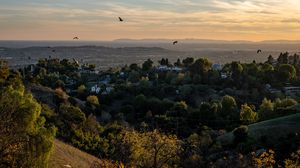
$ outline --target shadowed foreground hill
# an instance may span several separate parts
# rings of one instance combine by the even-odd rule
[[[258,139],[263,136],[267,137],[270,143],[278,140],[278,137],[285,136],[291,133],[299,133],[300,131],[300,113],[299,113],[291,115],[277,118],[249,125],[248,124],[249,132],[249,136],[257,140]],[[221,142],[223,144],[227,144],[233,142],[234,137],[232,132],[229,133],[224,135],[218,138]]]
[[[81,151],[78,149],[62,142],[63,141],[55,140],[54,146],[54,150],[50,157],[49,162],[49,168],[60,168],[69,167],[66,165],[70,165],[73,168],[90,168],[93,163],[97,162],[101,163],[103,162],[99,159],[93,156]]]

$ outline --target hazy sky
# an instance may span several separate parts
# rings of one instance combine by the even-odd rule
[[[279,39],[300,40],[300,0],[0,0],[0,39],[57,40],[69,40],[78,35],[82,40],[109,40],[121,38],[131,38],[135,39],[150,38],[160,38],[177,39],[188,38],[211,39],[236,40],[254,40],[252,41]],[[126,22],[118,22],[117,16],[122,16]]]

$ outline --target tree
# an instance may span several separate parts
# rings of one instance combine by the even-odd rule
[[[275,59],[274,59],[272,55],[269,55],[268,58],[267,63],[272,65],[273,64]]]
[[[86,89],[85,85],[80,85],[77,89],[77,93],[80,95],[85,93]]]
[[[202,79],[206,79],[206,81],[208,77],[207,74],[210,69],[211,71],[212,65],[212,64],[208,59],[204,58],[199,58],[201,59],[197,59],[190,67],[190,71],[193,75],[196,74],[200,74],[202,78]]]
[[[140,74],[136,71],[134,71],[134,70],[130,72],[129,75],[128,80],[133,83],[135,83],[139,82],[140,78]]]
[[[300,147],[298,147],[296,151],[291,154],[289,158],[284,161],[284,163],[286,168],[296,168],[300,166]]]
[[[143,63],[142,68],[144,71],[147,71],[151,69],[153,64],[153,61],[150,59],[147,60]]]
[[[62,104],[59,109],[60,117],[64,118],[63,119],[65,124],[69,124],[70,125],[75,124],[79,124],[85,121],[86,119],[85,115],[81,110],[80,108],[69,105],[66,105]]]
[[[0,80],[6,80],[9,75],[9,68],[7,62],[5,61],[0,60]]]
[[[234,97],[226,95],[226,96],[223,97],[221,101],[222,107],[221,116],[225,118],[233,119],[237,119],[238,114],[238,110],[236,101],[235,101]]]
[[[231,64],[232,78],[233,80],[238,81],[240,80],[243,70],[243,66],[238,62],[232,62]]]
[[[279,57],[278,57],[277,61],[279,65],[282,64],[288,64],[288,59],[289,53],[287,52],[283,53],[280,53]]]
[[[45,119],[40,116],[41,112],[41,105],[35,100],[31,94],[25,92],[24,86],[18,89],[10,85],[7,87],[0,90],[0,138],[0,167],[47,167],[47,163],[49,158],[50,152],[52,150],[55,132],[55,128],[51,127],[49,128],[45,127]]]
[[[240,120],[247,124],[253,123],[254,122],[258,120],[258,116],[256,112],[254,112],[252,108],[246,104],[242,105],[241,104],[240,119]]]
[[[274,68],[271,64],[267,63],[264,63],[261,67],[262,74],[258,74],[256,75],[261,75],[263,79],[264,83],[268,83],[269,81],[269,83],[273,80],[274,76]]]
[[[296,78],[296,70],[294,66],[289,64],[283,64],[279,66],[278,71],[278,75],[279,79],[286,82],[292,79]]]
[[[131,162],[131,166],[151,168],[174,167],[179,159],[178,154],[181,150],[180,145],[181,141],[177,139],[177,137],[173,135],[166,135],[156,130],[150,132],[140,133],[136,131],[126,131],[123,140],[123,144],[130,147],[130,155],[129,155]]]
[[[273,115],[274,109],[274,105],[272,101],[265,98],[264,98],[260,106],[259,111],[259,118],[264,119],[265,119]]]
[[[99,112],[100,103],[99,102],[98,97],[94,95],[91,95],[87,97],[86,100],[87,100],[86,103],[85,110],[89,115],[89,113],[93,113],[94,114]]]
[[[176,62],[175,61],[174,66],[178,66],[178,67],[182,66],[181,60],[178,58]]]
[[[213,109],[209,103],[202,103],[200,107],[200,118],[201,122],[206,123],[213,123],[211,122],[215,119],[216,115],[215,111]]]
[[[298,103],[297,101],[291,98],[286,98],[284,99],[276,99],[275,102],[275,109],[281,108],[285,108],[295,105],[299,104]]]
[[[87,97],[87,103],[88,103],[92,105],[99,106],[99,102],[98,97],[94,95],[91,95]]]
[[[182,63],[183,63],[185,67],[188,67],[194,63],[194,58],[190,57],[185,58],[187,59],[183,59]]]
[[[166,61],[167,60],[163,58],[159,61],[158,62],[159,64],[163,66],[164,65],[168,65]]]
[[[236,128],[233,130],[234,140],[236,143],[242,142],[246,140],[248,136],[248,127],[244,125],[239,126],[241,127]]]
[[[129,66],[130,70],[138,71],[139,70],[139,66],[135,63],[134,63]]]

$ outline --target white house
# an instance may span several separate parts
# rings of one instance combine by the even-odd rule
[[[99,94],[101,90],[101,88],[97,85],[95,85],[91,87],[91,92],[94,93]]]

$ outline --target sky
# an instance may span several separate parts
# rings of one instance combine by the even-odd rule
[[[205,39],[228,40],[248,40],[252,41],[273,40],[285,39],[286,40],[300,40],[300,0],[8,0],[0,0],[0,40],[71,40],[74,36],[78,36],[82,40],[97,40],[101,41],[127,38],[132,39]],[[124,22],[118,22],[118,15],[123,18]]]

